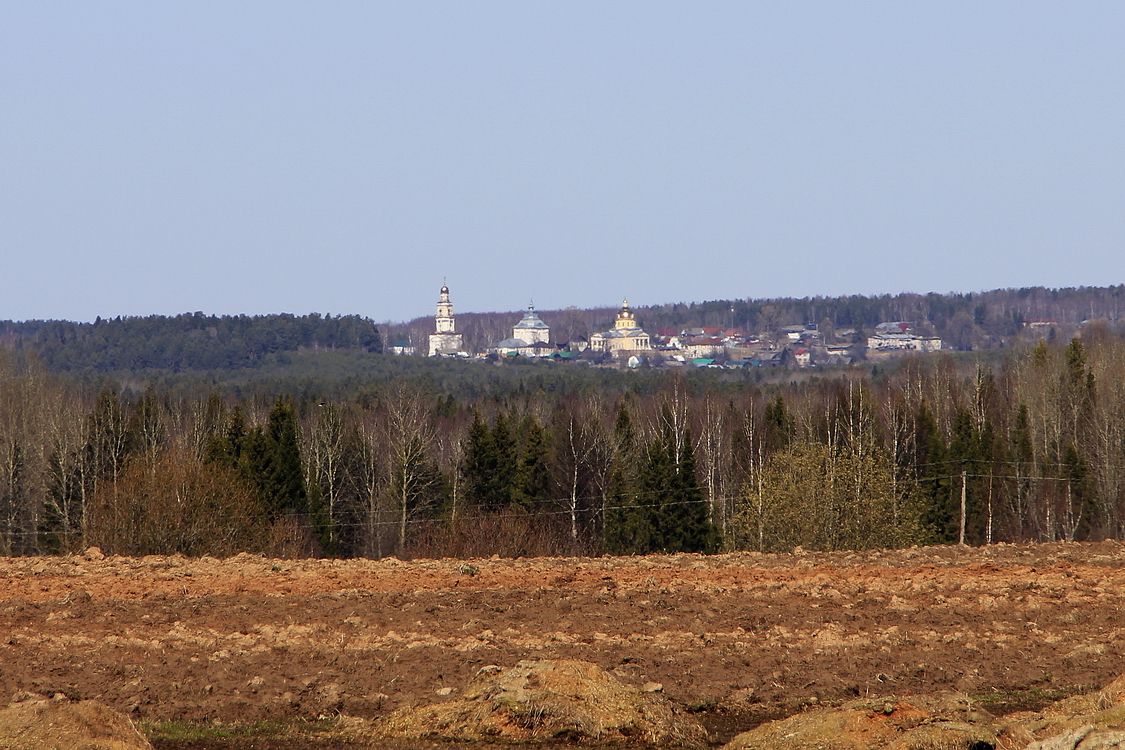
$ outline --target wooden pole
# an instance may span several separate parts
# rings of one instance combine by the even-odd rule
[[[966,508],[966,494],[967,472],[963,469],[961,478],[962,480],[960,509],[960,526],[959,541],[960,545],[965,545]]]

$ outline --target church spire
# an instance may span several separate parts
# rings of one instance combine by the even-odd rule
[[[435,321],[435,329],[437,333],[453,333],[455,329],[455,323],[453,309],[449,289],[446,283],[443,281],[436,310]]]
[[[455,321],[453,307],[448,286],[443,277],[443,282],[439,295],[439,300],[436,306],[435,323],[435,332],[429,336],[430,350],[430,356],[441,354],[450,355],[463,353],[463,337],[455,332]]]

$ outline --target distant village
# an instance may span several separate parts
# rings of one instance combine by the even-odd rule
[[[468,352],[458,331],[449,286],[441,286],[432,333],[428,336],[427,356],[499,360],[520,358],[578,362],[615,367],[697,367],[732,369],[763,367],[808,367],[846,365],[860,359],[876,360],[912,352],[925,353],[941,351],[942,339],[918,334],[910,321],[889,321],[878,324],[872,334],[863,339],[854,327],[822,331],[813,323],[787,325],[776,330],[752,332],[735,327],[701,327],[646,331],[626,298],[622,303],[611,326],[590,336],[562,342],[552,341],[550,326],[530,304],[520,319],[513,324],[510,337],[497,341],[483,351]],[[401,355],[422,354],[410,341],[391,341],[386,351]]]

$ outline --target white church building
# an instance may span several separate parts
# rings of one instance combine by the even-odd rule
[[[513,328],[511,337],[500,341],[494,348],[498,354],[506,356],[518,355],[523,356],[547,356],[553,352],[554,348],[550,343],[550,328],[536,313],[533,304],[529,304],[527,310],[521,319]]]
[[[465,355],[462,334],[455,333],[455,319],[448,286],[444,284],[441,288],[435,316],[435,333],[429,335],[429,356],[461,356]]]

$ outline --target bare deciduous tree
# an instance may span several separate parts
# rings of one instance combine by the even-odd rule
[[[441,479],[431,455],[436,443],[436,431],[433,412],[426,397],[415,389],[399,385],[388,398],[383,440],[389,461],[391,490],[398,519],[398,550],[405,550],[407,538],[407,526],[411,519],[436,503],[439,494]]]

